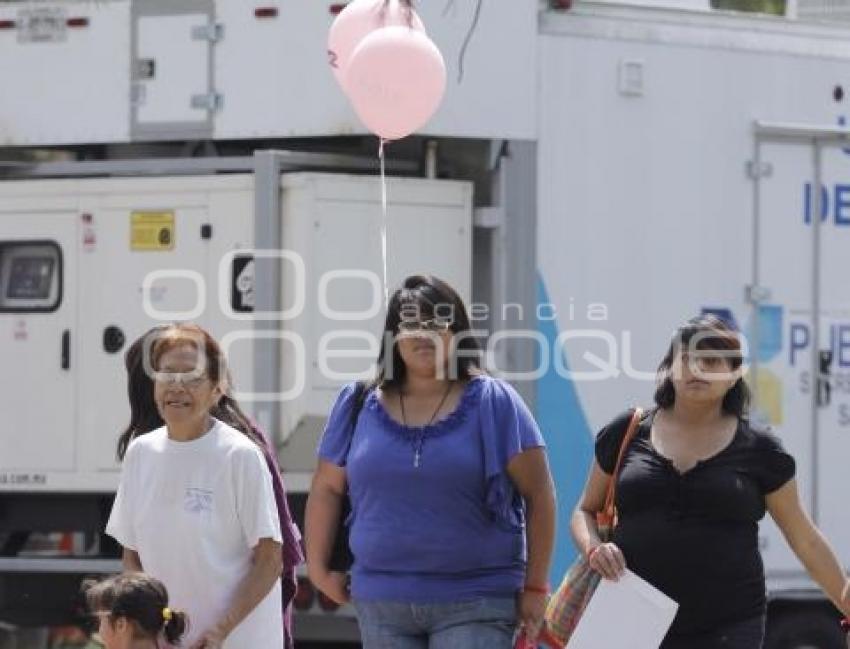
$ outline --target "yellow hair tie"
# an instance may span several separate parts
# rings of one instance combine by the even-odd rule
[[[169,622],[172,618],[172,611],[170,608],[166,607],[162,609],[162,615],[164,620]]]

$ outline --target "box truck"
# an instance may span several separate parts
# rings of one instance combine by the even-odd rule
[[[552,577],[555,582],[576,554],[567,534],[569,516],[584,482],[596,430],[629,404],[650,404],[655,370],[675,326],[702,311],[722,316],[747,336],[749,380],[756,396],[751,416],[772,425],[794,455],[805,506],[850,567],[850,530],[840,497],[849,488],[844,459],[850,455],[850,305],[844,279],[850,223],[850,143],[847,128],[850,50],[848,24],[801,0],[784,17],[719,11],[703,0],[602,2],[422,3],[419,13],[448,61],[449,85],[443,106],[419,136],[387,146],[389,285],[414,270],[430,270],[455,284],[470,303],[492,370],[515,382],[537,417],[545,436],[559,494],[559,535]],[[114,569],[114,548],[99,536],[118,477],[114,443],[127,417],[121,350],[158,320],[195,319],[226,342],[241,398],[276,441],[295,512],[302,512],[318,435],[337,387],[369,364],[368,334],[380,331],[383,273],[380,249],[382,216],[375,141],[359,125],[325,65],[324,38],[339,4],[181,0],[176,2],[112,1],[0,5],[0,76],[6,85],[0,107],[0,139],[9,162],[0,168],[0,344],[4,422],[0,427],[0,527],[4,534],[0,619],[28,625],[67,617],[67,593],[83,571]],[[769,590],[768,645],[771,649],[842,646],[836,612],[808,577],[773,524],[766,520],[760,534]],[[357,635],[349,607],[336,610],[303,579],[297,634],[336,640]],[[86,531],[70,538],[36,532]],[[37,162],[46,151],[65,162]]]

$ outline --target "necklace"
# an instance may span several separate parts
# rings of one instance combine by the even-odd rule
[[[433,413],[425,426],[421,427],[414,441],[414,467],[419,469],[421,462],[422,448],[424,443],[425,433],[425,428],[431,425],[445,402],[454,384],[450,381],[439,402]],[[399,389],[399,398],[402,420],[405,426],[408,426],[404,404],[403,393]]]

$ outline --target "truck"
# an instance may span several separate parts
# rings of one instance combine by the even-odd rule
[[[323,423],[338,386],[369,371],[384,291],[412,271],[431,271],[459,287],[485,344],[488,367],[516,385],[542,427],[558,492],[558,539],[551,579],[556,583],[577,553],[566,533],[592,457],[594,432],[629,404],[650,404],[657,365],[675,327],[690,316],[712,312],[736,327],[748,343],[748,378],[755,396],[751,417],[771,425],[797,460],[797,477],[808,512],[850,568],[850,531],[840,498],[849,485],[843,461],[850,450],[850,310],[843,281],[850,222],[850,130],[846,128],[850,23],[825,3],[797,0],[777,15],[728,11],[707,0],[645,0],[503,3],[422,2],[417,10],[447,62],[449,81],[442,108],[418,135],[386,146],[388,209],[382,210],[376,146],[336,87],[324,56],[325,32],[342,5],[221,0],[0,3],[0,77],[7,82],[0,111],[0,311],[1,405],[6,416],[0,430],[0,533],[4,534],[0,619],[19,626],[67,621],[71,592],[83,574],[117,569],[116,549],[101,533],[120,471],[113,446],[127,418],[121,350],[151,325],[166,320],[195,319],[225,342],[242,403],[276,442],[293,509],[301,517]],[[772,522],[765,520],[759,531],[769,594],[767,645],[770,649],[841,648],[836,611],[805,572]],[[301,639],[356,639],[352,611],[319,596],[302,573],[295,632]],[[390,238],[385,272],[379,234],[385,226]]]

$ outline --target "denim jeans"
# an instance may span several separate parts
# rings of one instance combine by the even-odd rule
[[[764,637],[765,617],[757,617],[725,625],[710,633],[686,636],[667,637],[659,649],[761,649]]]
[[[386,601],[353,601],[361,633],[363,649],[511,649],[516,622],[516,598],[485,598],[443,603],[417,604]]]

